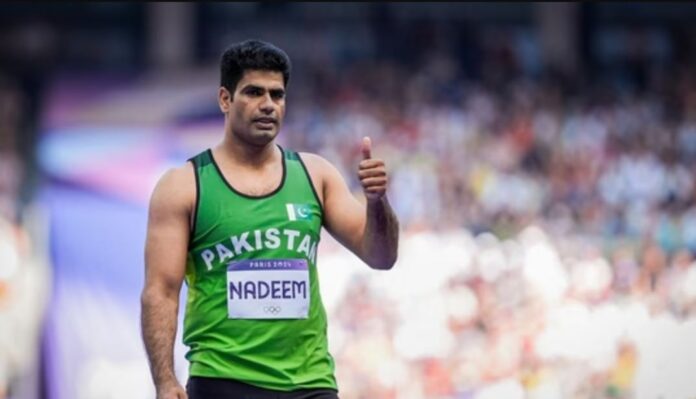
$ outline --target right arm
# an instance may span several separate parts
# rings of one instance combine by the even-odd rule
[[[152,195],[149,208],[147,234],[145,248],[145,282],[141,297],[141,322],[142,334],[158,399],[186,399],[186,393],[176,378],[174,371],[173,352],[177,323],[179,296],[185,273],[191,216],[195,199],[195,179],[192,165],[188,162],[185,166],[168,171],[157,184]]]

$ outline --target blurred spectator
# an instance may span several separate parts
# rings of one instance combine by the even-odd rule
[[[22,177],[21,165],[18,153],[17,142],[23,117],[22,110],[23,98],[18,88],[9,83],[9,79],[0,74],[0,219],[15,220],[18,212],[17,204],[19,199],[20,184]]]
[[[39,355],[41,326],[49,292],[49,275],[47,265],[40,249],[33,248],[28,232],[23,228],[9,223],[0,219],[0,327],[0,390],[0,399],[9,394],[9,398],[34,397],[38,395],[39,379]]]
[[[38,397],[40,384],[39,356],[41,327],[49,290],[49,275],[47,267],[45,242],[38,246],[34,239],[45,234],[44,219],[32,209],[21,207],[20,192],[24,187],[24,164],[19,154],[18,142],[26,116],[22,91],[7,77],[0,74],[0,399]]]

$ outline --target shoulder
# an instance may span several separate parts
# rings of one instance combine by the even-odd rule
[[[195,172],[192,162],[188,161],[185,164],[167,169],[158,180],[154,188],[151,198],[150,207],[183,208],[190,209],[195,200],[197,193]]]
[[[345,180],[338,168],[323,157],[316,154],[303,152],[304,153],[298,153],[306,166],[308,174],[309,174],[315,187],[322,193],[322,198],[324,198],[337,190],[339,191],[347,189]]]
[[[308,152],[297,152],[297,153],[308,167],[310,166],[310,164],[314,166],[320,165],[324,163],[328,163],[328,161],[324,158],[317,154]]]
[[[330,162],[321,156],[313,153],[305,152],[298,152],[298,154],[308,170],[309,173],[313,176],[324,176],[329,173],[337,169]]]
[[[195,188],[195,175],[193,163],[188,160],[185,164],[175,167],[169,168],[160,178],[155,189],[156,190],[162,190],[174,193],[179,193],[189,191],[191,187]]]

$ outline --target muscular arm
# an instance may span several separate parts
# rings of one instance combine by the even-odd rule
[[[344,179],[335,167],[321,157],[311,154],[303,154],[309,167],[317,174],[324,202],[324,222],[327,229],[337,240],[372,268],[386,270],[393,266],[397,258],[399,230],[398,221],[386,197],[386,173],[383,161],[376,159],[370,159],[369,155],[361,162],[358,174],[366,196],[366,204],[359,202],[350,191]]]
[[[169,170],[158,183],[153,193],[150,204],[145,252],[145,282],[141,297],[141,320],[142,336],[148,356],[152,376],[159,398],[186,398],[185,394],[174,373],[173,354],[174,340],[176,335],[179,295],[184,276],[190,225],[190,217],[195,189],[195,182],[191,165],[187,164],[184,168]]]
[[[397,257],[399,230],[398,220],[387,200],[386,196],[376,200],[368,200],[366,210],[366,225],[361,243],[364,261],[373,268],[390,269],[396,261]]]

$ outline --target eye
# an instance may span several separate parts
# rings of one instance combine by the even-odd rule
[[[271,93],[270,92],[272,98],[277,100],[282,99],[285,97],[285,92],[281,90],[272,90]]]
[[[257,87],[250,87],[245,90],[245,92],[246,94],[252,96],[259,96],[263,94],[261,89]]]

